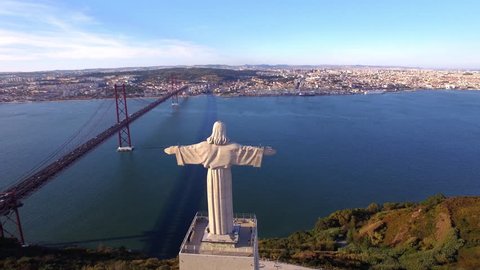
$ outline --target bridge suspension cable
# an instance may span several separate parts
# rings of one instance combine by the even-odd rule
[[[106,113],[113,104],[110,100],[105,99],[98,105],[88,119],[60,145],[26,172],[18,177],[13,181],[13,184],[17,184],[19,182],[23,179],[28,177],[48,163],[52,161],[56,158],[72,149],[77,146],[86,139],[86,135],[79,137],[92,122],[97,118],[97,123],[104,119]],[[110,102],[110,106],[106,107],[106,106],[104,106]],[[105,110],[100,115],[100,112],[103,109]],[[90,135],[93,131],[93,130],[89,132]],[[104,109],[105,107],[108,109]]]
[[[120,131],[125,127],[174,95],[186,90],[189,86],[185,86],[163,96],[141,109],[131,115],[124,111],[128,117],[111,126],[96,136],[79,145],[61,157],[47,165],[48,161],[57,156],[70,143],[82,133],[78,130],[59,147],[40,163],[36,166],[37,170],[30,170],[27,176],[0,192],[0,237],[4,237],[6,233],[3,220],[12,220],[11,215],[15,214],[17,228],[21,242],[24,243],[23,232],[18,211],[18,208],[23,205],[21,201],[26,198],[56,176],[60,172],[71,165],[90,151],[103,142]],[[99,113],[101,106],[99,105],[94,113],[82,127],[87,127]],[[89,134],[95,129],[90,128]],[[99,115],[104,115],[107,110]]]
[[[49,179],[81,157],[124,127],[137,119],[178,92],[184,91],[189,87],[185,86],[170,93],[150,103],[149,105],[129,116],[129,118],[122,121],[111,126],[99,134],[76,147],[60,158],[47,165],[46,164],[59,154],[64,149],[81,134],[82,129],[90,124],[100,110],[100,105],[86,123],[61,145],[33,168],[29,170],[28,174],[23,178],[11,185],[0,194],[15,192],[18,199],[22,199],[41,186]],[[93,126],[87,133],[89,134],[94,132]],[[0,200],[0,216],[2,212],[2,204]],[[104,116],[107,111],[106,109],[101,115]]]

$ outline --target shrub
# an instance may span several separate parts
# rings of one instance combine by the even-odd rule
[[[379,212],[381,210],[380,206],[376,203],[372,203],[365,209],[372,214]]]
[[[446,199],[446,196],[442,194],[437,194],[427,198],[425,201],[421,202],[421,205],[425,206],[428,209],[430,209],[434,207],[442,202]]]

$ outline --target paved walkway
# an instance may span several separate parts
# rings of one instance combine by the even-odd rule
[[[260,269],[263,270],[310,270],[314,268],[310,268],[283,263],[277,263],[272,261],[268,261],[260,260]]]

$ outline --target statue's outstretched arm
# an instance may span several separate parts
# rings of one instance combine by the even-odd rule
[[[263,156],[275,155],[276,151],[271,147],[266,147],[244,146],[239,146],[235,155],[235,159],[233,160],[233,164],[238,165],[248,165],[256,167],[261,167],[262,160]]]
[[[207,152],[204,146],[206,144],[203,142],[201,143],[192,145],[180,146],[172,146],[164,149],[164,152],[169,155],[175,155],[177,160],[177,164],[182,166],[185,164],[201,164],[205,160]]]
[[[170,147],[164,149],[164,152],[169,155],[174,154],[175,154],[174,150],[174,146],[170,146]]]
[[[169,147],[168,147],[163,150],[167,155],[171,155],[175,154],[175,149],[174,151],[175,146],[171,146]]]

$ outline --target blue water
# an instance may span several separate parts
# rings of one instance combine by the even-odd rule
[[[186,99],[176,111],[166,102],[131,125],[135,151],[128,153],[116,153],[116,138],[112,138],[93,151],[26,200],[20,211],[28,242],[52,245],[76,245],[94,247],[99,245],[124,246],[162,257],[174,256],[195,211],[206,209],[205,194],[205,170],[199,166],[177,167],[174,157],[165,155],[161,149],[170,145],[195,143],[209,135],[213,122],[218,119],[226,122],[230,139],[243,144],[271,146],[277,149],[277,155],[265,158],[261,168],[237,167],[233,169],[235,212],[255,212],[259,222],[260,237],[284,236],[298,230],[311,228],[317,219],[341,208],[366,207],[370,202],[405,201],[418,201],[436,193],[451,195],[480,195],[480,189],[480,139],[480,91],[420,91],[377,95],[301,97],[225,98],[202,96]],[[7,186],[59,145],[83,124],[105,100],[11,104],[0,104],[0,187]],[[107,126],[114,118],[113,110],[107,110],[107,119],[97,126]],[[143,104],[131,102],[130,111],[140,108]]]

